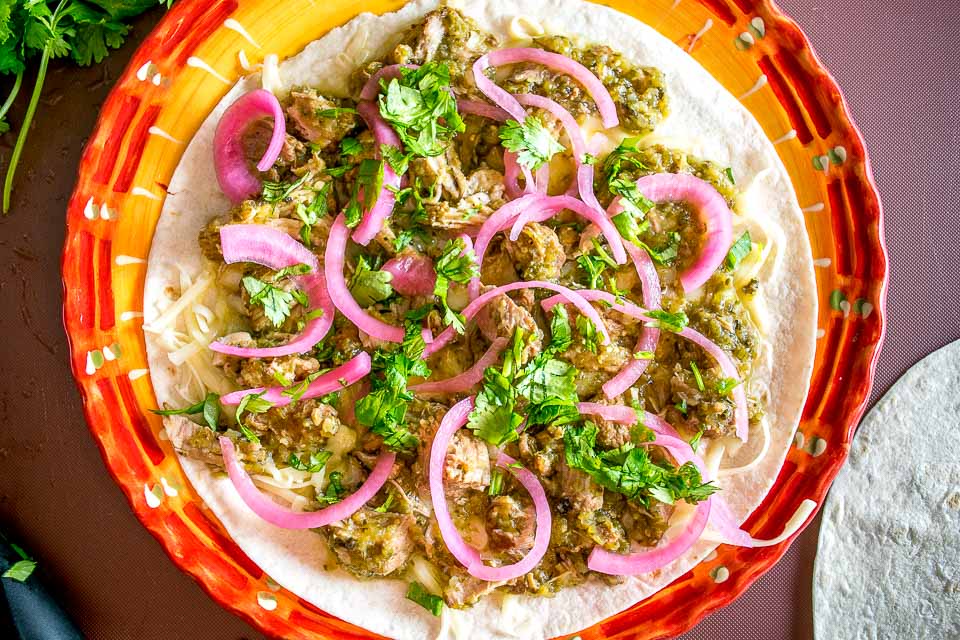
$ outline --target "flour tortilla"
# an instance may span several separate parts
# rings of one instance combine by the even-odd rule
[[[760,503],[776,477],[792,439],[807,390],[815,348],[816,296],[810,248],[801,213],[785,169],[758,123],[741,104],[689,56],[650,27],[609,8],[577,0],[554,0],[532,3],[513,0],[459,3],[458,7],[507,42],[510,19],[518,15],[532,16],[554,33],[583,37],[586,42],[608,43],[637,64],[656,66],[666,75],[671,115],[656,129],[657,138],[684,141],[684,149],[732,168],[741,188],[750,185],[741,210],[757,218],[780,237],[776,255],[760,274],[770,313],[766,328],[768,343],[756,371],[755,383],[767,392],[771,442],[763,461],[748,472],[722,479],[723,495],[740,522]],[[389,637],[523,638],[532,640],[575,632],[612,615],[651,595],[700,562],[717,544],[702,539],[686,555],[653,574],[628,579],[614,588],[593,580],[549,598],[494,596],[465,611],[446,610],[441,620],[404,598],[406,584],[399,580],[359,580],[342,571],[325,569],[326,547],[320,535],[306,531],[284,530],[263,522],[245,507],[226,478],[215,476],[205,464],[183,458],[182,465],[195,488],[247,555],[282,586],[335,616]],[[195,275],[203,267],[196,234],[212,218],[230,209],[230,204],[219,190],[211,161],[213,130],[222,113],[237,97],[259,85],[258,75],[240,81],[211,113],[188,146],[173,177],[153,241],[145,287],[145,320],[148,324],[158,313],[157,306],[171,285],[176,286],[180,267]],[[385,54],[403,30],[437,5],[435,1],[421,0],[383,17],[366,13],[330,32],[279,67],[284,91],[294,85],[311,85],[330,95],[344,95],[347,76],[358,64]],[[175,370],[151,334],[146,334],[149,362],[158,402],[180,402],[174,391]],[[745,449],[759,445],[762,436],[757,433]]]
[[[814,578],[815,637],[819,640],[936,640],[960,637],[960,442],[955,434],[960,417],[960,342],[954,342],[917,363],[893,386],[862,422],[851,449],[849,460],[836,479],[826,502]]]

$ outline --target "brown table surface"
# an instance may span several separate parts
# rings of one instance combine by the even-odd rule
[[[64,234],[64,213],[83,145],[91,131],[100,105],[136,46],[163,14],[158,9],[139,19],[126,45],[100,67],[82,70],[54,63],[18,177],[13,215],[0,220],[0,466],[0,525],[25,543],[41,559],[40,574],[91,639],[174,639],[237,640],[263,637],[209,599],[193,581],[179,571],[136,519],[108,474],[82,416],[79,398],[69,371],[67,348],[61,321],[60,253]],[[960,92],[957,53],[960,3],[944,0],[782,0],[783,8],[799,22],[844,90],[870,151],[887,214],[888,245],[892,259],[888,335],[877,373],[874,399],[920,357],[960,336],[960,277],[943,277],[946,269],[960,266],[960,221],[954,196],[960,175],[956,100]],[[706,619],[684,639],[807,640],[812,637],[811,577],[819,524],[818,520],[799,537],[781,562],[728,608]],[[6,135],[0,148],[3,163],[9,156],[13,137]],[[19,123],[26,101],[23,91],[11,117]]]

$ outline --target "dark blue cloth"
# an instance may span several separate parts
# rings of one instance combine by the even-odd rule
[[[84,640],[83,636],[66,614],[54,600],[42,585],[36,571],[23,583],[11,578],[0,578],[0,582],[5,598],[7,623],[13,626],[12,633],[19,633],[20,640]],[[0,537],[0,575],[22,558]],[[9,637],[4,633],[4,638]]]

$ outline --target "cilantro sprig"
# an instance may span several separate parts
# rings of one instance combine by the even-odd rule
[[[131,18],[157,5],[157,0],[130,0],[126,2],[111,0],[61,0],[57,3],[46,0],[26,0],[19,2],[0,2],[0,75],[13,75],[15,79],[10,92],[0,109],[0,133],[10,130],[6,116],[21,88],[28,63],[39,55],[36,80],[11,154],[3,187],[2,210],[4,215],[10,211],[12,189],[17,168],[36,112],[51,60],[69,56],[77,65],[86,66],[101,62],[111,50],[120,47],[131,28],[126,22]],[[170,4],[171,0],[161,0],[160,4]]]
[[[382,92],[379,99],[379,110],[381,115],[394,129],[408,152],[416,156],[431,157],[443,154],[448,142],[453,136],[464,130],[465,125],[457,110],[456,98],[450,90],[450,73],[446,62],[429,62],[416,69],[400,68],[401,76],[388,82],[381,80]]]
[[[548,161],[556,154],[564,151],[565,147],[557,141],[539,118],[535,116],[527,116],[522,123],[515,120],[509,120],[499,128],[499,137],[505,149],[517,154],[517,162],[533,171]]]
[[[652,499],[669,504],[682,500],[692,504],[702,501],[718,490],[712,483],[704,483],[697,467],[689,462],[677,467],[652,460],[646,448],[631,442],[612,450],[599,450],[595,447],[598,428],[592,421],[586,421],[581,425],[568,425],[564,431],[565,458],[569,466],[586,472],[601,486],[624,495],[649,508]]]
[[[213,392],[208,392],[204,399],[192,405],[182,408],[177,409],[151,410],[155,414],[163,416],[178,415],[191,415],[202,414],[205,424],[211,429],[215,431],[218,429],[218,425],[221,412],[221,407],[218,394]]]

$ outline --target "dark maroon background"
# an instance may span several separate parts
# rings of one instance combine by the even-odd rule
[[[260,635],[223,610],[173,565],[135,517],[107,472],[83,420],[79,398],[70,375],[66,342],[61,323],[60,252],[64,234],[64,212],[85,138],[90,134],[100,105],[137,44],[162,15],[158,9],[139,20],[126,46],[98,68],[81,70],[54,63],[18,176],[13,215],[0,220],[0,453],[0,526],[24,542],[41,560],[40,573],[90,639],[153,640],[200,638],[207,640],[261,639]],[[782,7],[800,23],[843,89],[868,145],[885,208],[891,275],[887,341],[878,367],[874,399],[920,357],[960,336],[960,215],[956,202],[960,177],[960,139],[957,101],[960,96],[960,66],[957,55],[960,3],[950,0],[782,0]],[[811,579],[819,520],[799,537],[782,561],[732,605],[702,622],[685,640],[808,640],[812,638]],[[12,122],[20,123],[27,96],[22,94],[13,111]],[[9,134],[2,139],[0,157],[6,163],[13,140]]]

